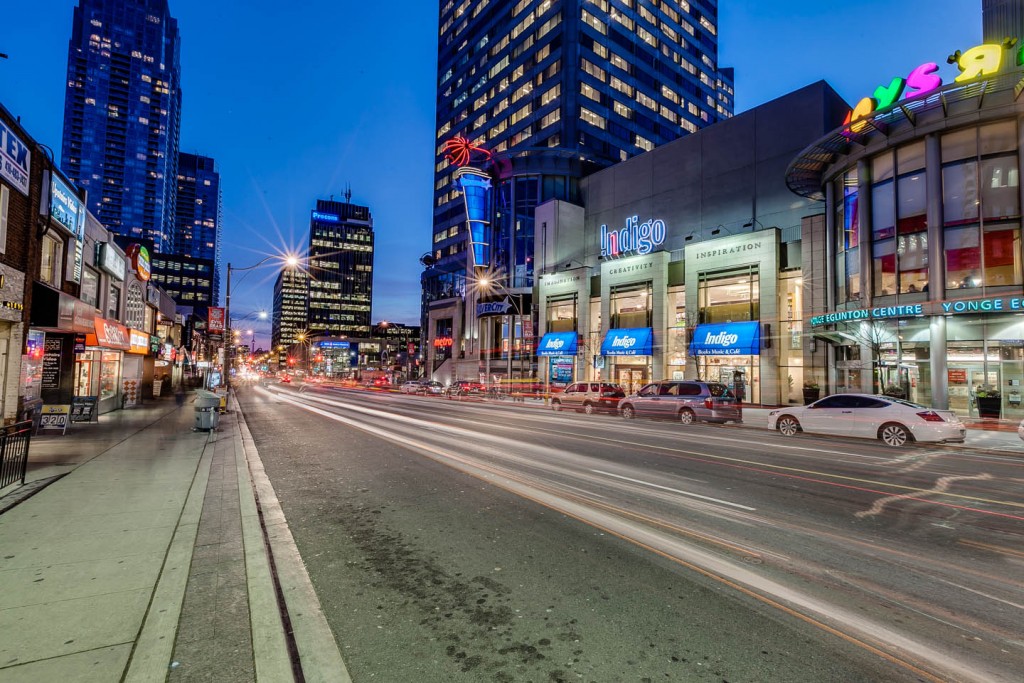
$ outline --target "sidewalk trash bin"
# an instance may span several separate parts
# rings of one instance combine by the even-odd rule
[[[203,390],[197,390],[195,402],[195,420],[194,429],[208,431],[216,429],[219,423],[219,416],[218,409],[220,405],[220,397],[215,393]]]

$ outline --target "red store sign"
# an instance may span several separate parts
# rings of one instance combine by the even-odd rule
[[[126,350],[130,350],[130,336],[127,328],[119,323],[102,318],[96,316],[95,321],[95,335],[87,335],[87,344],[91,346],[96,346],[114,349]]]
[[[437,348],[451,348],[453,345],[453,341],[451,337],[438,337],[433,340],[433,345]]]

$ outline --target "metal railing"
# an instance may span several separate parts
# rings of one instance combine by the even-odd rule
[[[25,421],[5,427],[0,430],[0,489],[17,482],[23,485],[26,472],[32,426],[32,421]]]

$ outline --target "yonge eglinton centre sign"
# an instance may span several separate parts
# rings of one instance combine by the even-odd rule
[[[841,323],[933,315],[954,315],[976,313],[980,314],[1010,312],[1024,313],[1024,297],[997,297],[922,303],[906,305],[885,306],[834,312],[812,317],[809,324],[813,327]]]

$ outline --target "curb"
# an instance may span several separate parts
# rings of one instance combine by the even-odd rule
[[[253,438],[244,419],[244,414],[236,398],[232,396],[243,451],[248,467],[246,474],[262,523],[261,532],[272,563],[276,570],[282,605],[290,623],[295,647],[298,651],[298,663],[303,680],[308,683],[352,683],[337,643],[328,623],[288,526],[272,484],[266,474]],[[243,475],[240,468],[240,482]]]

